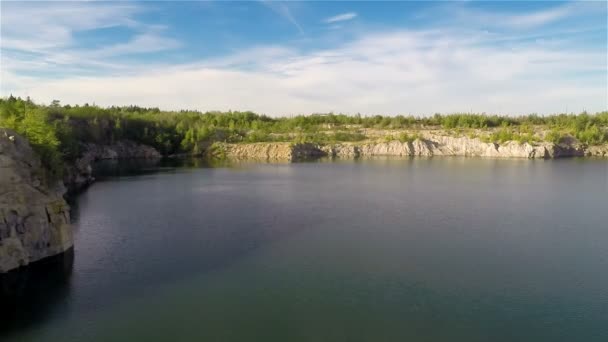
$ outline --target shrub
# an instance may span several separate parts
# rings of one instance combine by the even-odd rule
[[[592,145],[597,145],[608,141],[608,133],[603,131],[598,127],[594,125],[587,124],[586,128],[575,133],[577,139],[581,142],[585,144]]]
[[[485,138],[484,140],[488,142],[500,143],[504,143],[508,141],[514,140],[514,135],[511,129],[507,128],[508,127],[504,127],[499,130],[494,132]]]
[[[563,142],[567,136],[555,128],[545,135],[545,140],[549,142],[551,142],[555,144],[559,144]]]
[[[405,132],[400,134],[398,140],[403,143],[407,142],[410,143],[418,139],[422,139],[421,138],[420,134],[416,133],[411,135]]]

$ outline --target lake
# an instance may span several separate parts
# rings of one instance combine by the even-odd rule
[[[608,160],[503,160],[463,158],[402,159],[395,158],[279,164],[245,163],[210,165],[195,162],[182,165],[112,165],[101,169],[100,180],[78,197],[73,205],[75,253],[53,259],[3,281],[1,285],[8,300],[3,304],[0,335],[2,341],[482,341],[608,341]]]

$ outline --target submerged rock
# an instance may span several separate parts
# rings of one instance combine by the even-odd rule
[[[10,130],[0,128],[0,273],[5,272],[44,258],[62,253],[70,249],[73,245],[72,230],[70,224],[69,207],[63,197],[65,189],[61,180],[51,181],[47,179],[47,172],[41,163],[40,159],[34,152],[27,141]]]

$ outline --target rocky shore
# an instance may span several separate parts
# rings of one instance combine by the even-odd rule
[[[122,141],[112,145],[102,146],[89,144],[84,146],[82,156],[72,163],[66,163],[63,180],[51,180],[39,157],[32,149],[27,140],[10,130],[0,128],[0,273],[4,273],[42,259],[69,251],[73,247],[72,229],[70,223],[70,209],[64,197],[67,193],[74,194],[84,189],[94,181],[93,172],[93,163],[98,160],[117,159],[134,159],[138,158],[157,159],[161,157],[160,153],[152,147],[128,141]]]

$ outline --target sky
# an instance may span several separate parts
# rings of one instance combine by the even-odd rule
[[[328,112],[370,115],[430,115],[435,113],[480,112],[514,115],[608,110],[607,1],[482,1],[426,1],[378,2],[319,1],[315,2],[229,1],[62,2],[0,1],[0,95],[30,96],[35,102],[48,103],[57,98],[62,104],[137,105],[172,110],[249,110],[274,116]]]

